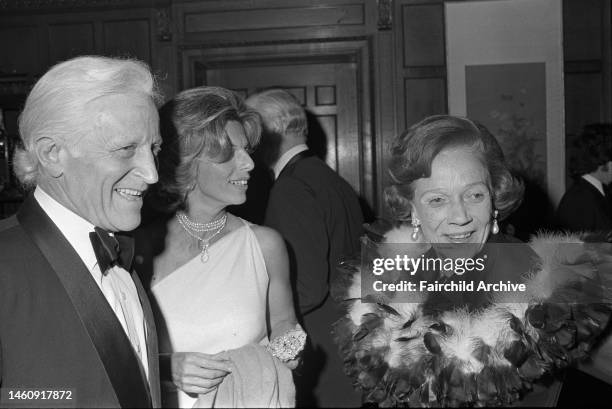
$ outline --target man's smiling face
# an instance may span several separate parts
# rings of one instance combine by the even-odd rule
[[[59,181],[63,196],[68,203],[62,203],[71,210],[96,226],[112,231],[129,231],[135,229],[140,223],[143,194],[149,185],[158,182],[155,158],[161,143],[158,127],[158,117],[156,108],[151,99],[144,95],[126,95],[103,96],[86,109],[91,117],[92,128],[78,141],[66,140],[60,153],[60,157],[63,173]]]

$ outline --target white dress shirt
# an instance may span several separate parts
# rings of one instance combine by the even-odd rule
[[[605,192],[604,191],[602,182],[596,178],[589,174],[584,174],[586,175],[582,175],[582,178],[592,185],[604,196],[605,196]]]
[[[34,192],[34,197],[43,210],[55,224],[77,253],[82,260],[118,319],[140,360],[145,372],[148,378],[148,361],[144,315],[137,291],[129,272],[118,266],[113,266],[105,276],[101,272],[88,234],[94,231],[94,226],[84,219],[63,206],[37,186]]]
[[[275,179],[277,179],[284,168],[293,157],[299,153],[308,150],[307,144],[298,144],[285,152],[278,160],[273,167]]]

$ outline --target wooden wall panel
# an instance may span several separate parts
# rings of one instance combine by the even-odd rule
[[[90,22],[85,22],[81,23],[76,23],[54,24],[48,26],[48,38],[49,64],[53,64],[76,56],[96,54],[94,28],[94,24]]]
[[[151,54],[150,25],[148,20],[144,19],[136,19],[132,20],[112,21],[105,21],[103,24],[103,51],[105,55],[135,57],[151,64]]]
[[[315,86],[315,105],[319,106],[328,105],[336,105],[336,86]]]
[[[337,119],[337,115],[317,115],[315,117],[319,125],[322,129],[326,137],[327,146],[326,149],[327,154],[325,158],[327,164],[333,169],[338,170],[339,166],[338,159],[339,155],[337,150],[342,148],[342,144],[338,145]]]
[[[40,64],[40,56],[37,51],[40,47],[38,33],[38,28],[35,26],[18,26],[16,27],[0,27],[0,52],[3,56],[0,59],[0,74],[30,73],[36,71]],[[23,51],[28,49],[28,53]]]
[[[364,102],[362,92],[364,94],[363,85],[358,82],[359,74],[363,75],[364,66],[350,62],[335,65],[337,96],[336,113],[337,123],[336,140],[337,170],[362,196],[368,198],[371,206],[376,202],[371,195],[374,188],[373,183],[367,183],[365,175],[366,169],[372,169],[373,159],[370,155],[366,144],[371,143],[368,130],[364,129],[363,114]],[[323,106],[318,109],[326,108]]]
[[[564,42],[564,59],[567,61],[584,60],[599,60],[602,56],[602,0],[566,0],[563,2]]]
[[[62,1],[58,0],[56,4],[51,1],[40,6],[41,10],[33,12],[37,5],[29,1],[22,9],[18,7],[7,12],[1,9],[4,5],[0,1],[0,51],[3,57],[8,57],[18,73],[34,77],[42,75],[51,65],[78,55],[100,54],[105,55],[133,56],[145,60],[151,64],[162,65],[157,58],[157,48],[166,52],[172,36],[163,38],[159,33],[160,25],[165,23],[155,16],[165,15],[156,9],[120,7],[96,7],[85,1],[68,10]],[[0,75],[4,70],[4,58],[0,58]],[[117,5],[123,5],[123,0],[117,0]],[[174,62],[174,57],[168,60]],[[152,2],[146,4],[153,6]]]
[[[377,2],[370,0],[294,0],[290,2],[283,0],[217,1],[188,1],[182,0],[174,3],[173,12],[176,22],[179,40],[184,43],[221,43],[225,42],[242,43],[265,41],[292,40],[299,41],[312,38],[325,39],[337,37],[350,37],[361,36],[376,26]]]
[[[307,87],[295,87],[287,86],[289,87],[284,87],[285,90],[295,96],[296,99],[300,102],[302,106],[306,107],[307,106],[308,92]],[[262,90],[264,89],[258,89],[258,91]]]
[[[447,113],[444,14],[443,0],[400,0],[396,6],[396,12],[400,25],[396,34],[397,50],[402,56],[402,64],[398,74],[397,87],[400,91],[397,96],[398,133],[402,132],[409,127],[429,115]]]
[[[583,126],[590,123],[596,123],[601,121],[601,100],[602,78],[601,73],[572,73],[565,75],[565,107],[567,115],[566,118],[566,133],[568,137],[566,145],[569,149],[569,139],[580,132]]]
[[[443,4],[417,4],[415,5],[403,5],[401,9],[401,14],[402,18],[400,21],[402,31],[403,49],[403,67],[418,66],[436,66],[445,64],[444,27]]]
[[[446,105],[446,83],[444,79],[438,78],[413,78],[404,80],[405,112],[405,118],[404,129],[408,128],[415,123],[428,116],[438,114],[443,114],[447,112]]]
[[[610,0],[584,0],[579,2],[571,0],[563,0],[564,55],[565,65],[564,69],[566,138],[570,139],[575,135],[579,133],[583,126],[591,123],[612,121],[612,16]],[[566,142],[566,147],[569,148],[570,144]]]
[[[289,28],[312,27],[334,25],[363,25],[365,21],[363,4],[348,4],[339,6],[287,7],[215,11],[189,12],[184,14],[184,27],[186,33],[231,31],[264,30],[283,28]]]
[[[398,65],[402,63],[400,57],[396,50],[393,30],[379,32],[377,36],[374,60],[376,65],[376,76],[377,86],[375,92],[375,100],[373,104],[376,111],[376,130],[375,149],[377,153],[376,173],[377,177],[377,185],[376,195],[380,200],[378,217],[388,217],[387,208],[384,202],[384,190],[389,182],[389,176],[387,171],[390,154],[390,145],[403,127],[402,116],[398,115],[398,99],[404,95],[400,80],[398,80]]]

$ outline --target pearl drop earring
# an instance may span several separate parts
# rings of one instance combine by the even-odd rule
[[[491,231],[492,231],[492,234],[496,234],[500,231],[497,219],[498,215],[498,210],[494,210],[493,215],[493,223]]]
[[[411,235],[412,240],[416,242],[419,237],[420,229],[420,223],[418,219],[414,217],[413,216],[412,221],[413,231]]]

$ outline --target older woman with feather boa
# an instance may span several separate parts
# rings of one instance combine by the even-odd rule
[[[510,173],[497,140],[485,128],[465,118],[449,116],[433,116],[423,120],[398,137],[393,145],[389,172],[393,183],[386,189],[386,199],[398,227],[375,239],[364,237],[361,259],[342,262],[335,296],[347,309],[345,316],[335,324],[333,330],[345,363],[345,371],[363,393],[364,402],[382,406],[507,406],[511,405],[556,406],[562,386],[562,370],[588,356],[593,345],[602,337],[612,311],[611,287],[612,251],[605,238],[584,234],[579,236],[553,235],[535,237],[528,245],[500,233],[499,222],[519,206],[524,191],[523,184]],[[474,259],[472,271],[457,270],[459,260]],[[426,261],[436,258],[452,262],[428,270]],[[485,284],[486,291],[479,291],[465,283]],[[401,264],[407,257],[421,264]],[[384,275],[373,268],[384,266]]]

